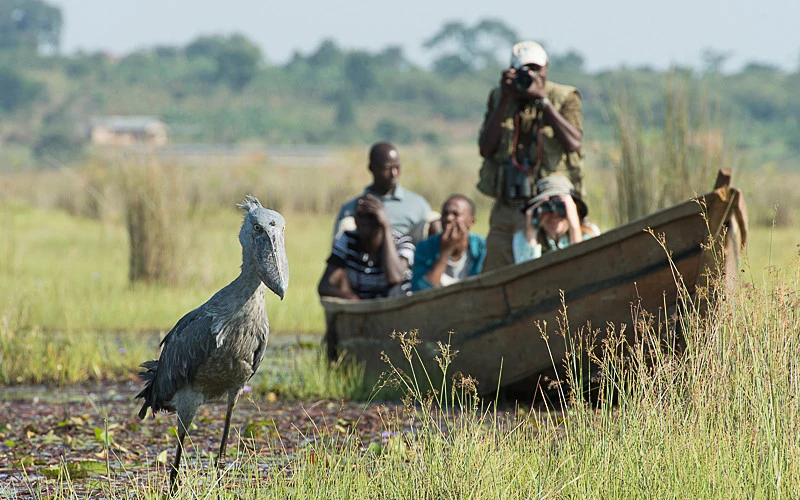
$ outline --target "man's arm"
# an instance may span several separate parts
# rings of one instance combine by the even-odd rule
[[[381,250],[384,275],[389,287],[402,283],[404,281],[406,272],[409,267],[409,262],[399,254],[393,235],[393,230],[387,219],[386,224],[383,224],[384,238],[383,244]]]
[[[578,151],[582,145],[582,120],[581,99],[577,92],[569,98],[562,108],[561,112],[557,111],[554,105],[547,100],[543,109],[545,121],[552,126],[556,137],[568,153]]]
[[[320,296],[335,297],[352,300],[359,300],[359,298],[352,290],[348,281],[345,269],[329,263],[326,268],[320,281],[318,287],[318,292]]]
[[[402,258],[398,252],[398,249],[393,236],[394,231],[383,206],[380,200],[368,194],[360,202],[360,209],[375,216],[383,234],[383,242],[380,250],[382,259],[382,264],[385,278],[389,287],[402,283],[410,264],[409,259]],[[410,237],[405,236],[405,238],[411,246],[411,253],[409,258],[413,260],[413,245]]]
[[[490,95],[487,105],[487,112],[484,119],[484,124],[481,130],[479,140],[479,149],[481,157],[487,158],[496,153],[500,140],[502,134],[501,125],[505,118],[506,108],[512,99],[508,93],[501,90],[499,100],[495,105],[494,101],[495,92]]]
[[[459,249],[465,251],[468,244],[468,230],[459,223],[453,223],[448,226],[441,235],[440,244],[439,255],[430,270],[426,275],[426,279],[435,287],[441,286],[441,277],[445,272],[447,268],[447,264],[450,257],[455,257],[460,254]]]

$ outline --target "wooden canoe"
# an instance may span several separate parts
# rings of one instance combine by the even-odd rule
[[[439,353],[437,342],[449,342],[458,352],[450,368],[477,379],[479,394],[490,394],[503,387],[535,384],[542,374],[552,373],[566,353],[565,342],[553,341],[563,304],[566,309],[571,332],[588,325],[598,326],[632,324],[632,305],[638,305],[651,312],[673,313],[679,298],[676,271],[692,297],[712,274],[725,273],[729,278],[737,273],[739,251],[747,237],[747,213],[741,191],[730,186],[730,171],[721,171],[714,191],[620,226],[589,240],[527,262],[498,269],[443,288],[418,292],[411,296],[360,301],[325,298],[321,300],[326,313],[328,354],[333,359],[341,353],[364,365],[368,379],[373,380],[388,369],[380,354],[384,353],[399,366],[405,362],[397,340],[389,338],[392,333],[418,330],[419,354],[431,373],[440,371],[434,357]],[[537,325],[545,321],[551,341],[546,344]],[[654,235],[662,235],[668,252],[660,244]]]

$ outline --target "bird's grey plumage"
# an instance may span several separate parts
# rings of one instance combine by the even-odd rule
[[[242,263],[240,276],[220,290],[205,303],[182,317],[161,342],[162,349],[159,359],[145,362],[140,377],[145,382],[145,387],[136,397],[144,400],[138,417],[145,418],[148,406],[155,413],[159,411],[177,412],[179,421],[179,443],[170,477],[171,493],[175,490],[183,439],[199,405],[206,401],[227,397],[228,407],[218,461],[224,457],[231,412],[245,384],[258,368],[263,358],[268,339],[269,325],[265,307],[266,290],[270,289],[282,299],[288,286],[288,266],[284,245],[285,220],[279,213],[263,208],[256,198],[249,196],[239,207],[247,211],[238,237],[242,247]]]

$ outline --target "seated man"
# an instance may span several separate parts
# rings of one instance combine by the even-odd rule
[[[356,230],[343,233],[335,242],[324,273],[318,285],[319,296],[328,296],[356,300],[391,296],[404,295],[410,293],[410,268],[414,260],[414,246],[410,238],[393,230],[380,200],[372,195],[368,194],[356,200],[355,218]]]
[[[361,196],[370,194],[379,199],[393,228],[402,234],[410,236],[414,242],[420,241],[430,234],[434,234],[440,230],[438,213],[432,211],[427,201],[421,196],[400,186],[399,181],[401,166],[399,154],[393,145],[385,142],[380,142],[373,145],[369,153],[369,169],[373,177],[373,181]],[[342,205],[334,226],[334,242],[342,232],[355,229],[354,219],[357,198]]]
[[[539,180],[536,185],[537,194],[521,209],[525,215],[525,227],[514,234],[512,245],[514,262],[517,263],[537,258],[545,253],[557,250],[590,238],[599,235],[599,228],[585,220],[588,210],[586,205],[575,191],[571,182],[564,176],[554,175]]]
[[[486,254],[485,239],[469,232],[475,222],[475,207],[473,201],[463,195],[457,194],[448,198],[442,206],[442,233],[433,236],[419,243],[413,267],[412,290],[418,290],[449,285],[469,276],[480,274]]]

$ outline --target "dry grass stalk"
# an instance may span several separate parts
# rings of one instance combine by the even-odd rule
[[[162,283],[174,285],[179,282],[183,274],[182,250],[187,242],[185,227],[188,214],[188,202],[183,186],[181,169],[172,166],[168,167],[150,159],[140,157],[139,161],[129,161],[120,168],[121,182],[130,247],[129,278],[131,282]]]
[[[615,218],[616,224],[622,224],[660,209],[685,200],[697,193],[704,192],[712,184],[714,174],[718,169],[732,164],[732,149],[725,147],[724,134],[716,108],[704,94],[694,96],[691,82],[673,74],[667,83],[663,125],[648,124],[647,113],[631,98],[623,86],[610,112],[619,151],[616,170],[617,190],[617,212]],[[654,129],[658,134],[652,135]]]

